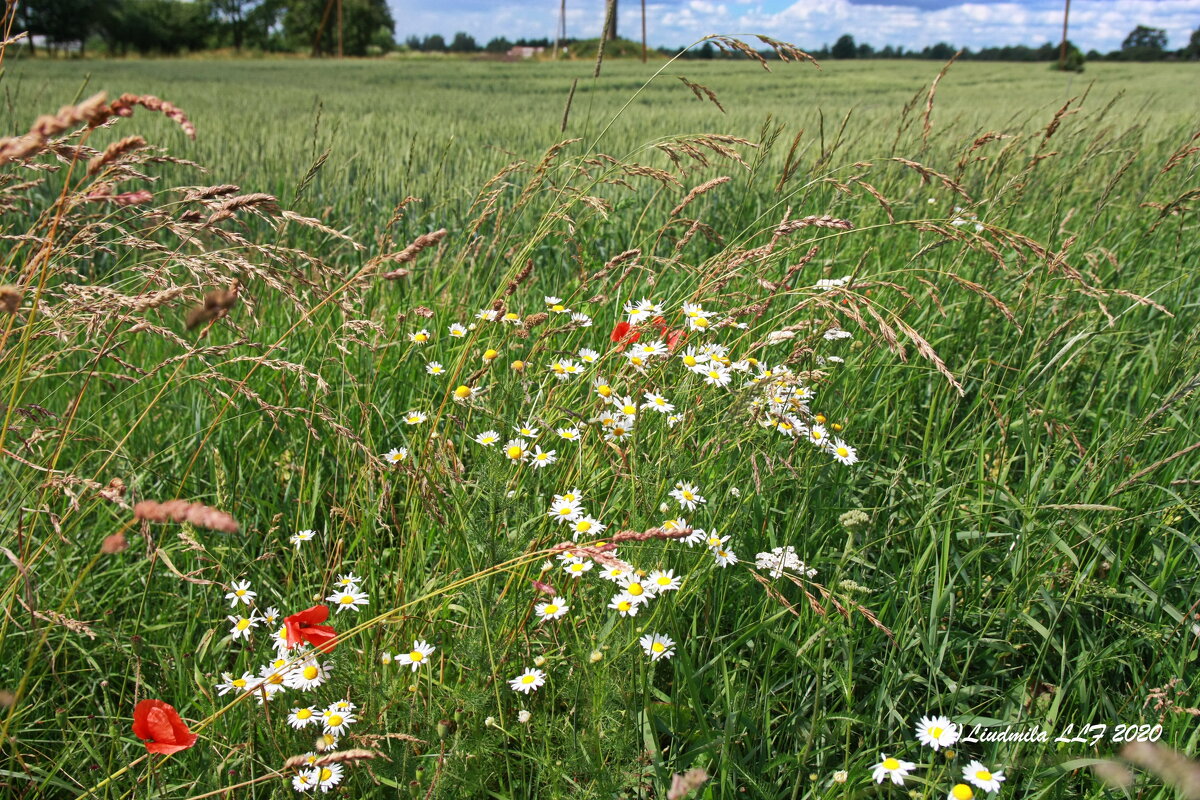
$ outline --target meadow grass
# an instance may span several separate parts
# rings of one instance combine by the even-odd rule
[[[236,785],[236,797],[291,796],[286,758],[310,750],[317,730],[286,727],[287,710],[311,696],[290,691],[265,706],[214,691],[224,672],[256,671],[271,658],[262,627],[249,644],[230,640],[226,590],[243,578],[285,615],[322,601],[340,573],[358,574],[370,605],[332,619],[341,631],[369,619],[331,655],[332,677],[311,702],[352,699],[361,718],[343,743],[386,755],[348,766],[342,794],[514,798],[665,796],[673,773],[705,768],[704,797],[829,798],[906,792],[943,798],[972,757],[1006,771],[1001,793],[1033,797],[1176,796],[1152,770],[1127,790],[1108,788],[1085,768],[1117,753],[1116,724],[1162,724],[1161,743],[1194,756],[1200,552],[1196,491],[1198,357],[1193,137],[1198,126],[1192,65],[1093,65],[1080,77],[1028,65],[955,64],[925,115],[935,65],[908,62],[757,67],[750,62],[676,63],[644,90],[654,65],[610,63],[594,84],[584,64],[95,61],[6,63],[7,135],[24,133],[34,116],[100,91],[155,93],[187,110],[198,138],[145,111],[86,137],[97,150],[134,132],[209,170],[155,161],[152,149],[121,156],[93,179],[68,150],[39,158],[58,173],[5,165],[4,226],[6,255],[4,279],[22,298],[2,329],[4,617],[0,622],[1,784],[11,796],[195,797]],[[738,358],[788,366],[817,390],[810,411],[840,425],[862,460],[846,468],[818,449],[759,426],[751,389],[706,387],[671,360],[640,375],[608,339],[628,300],[660,300],[672,328],[688,300],[747,324],[712,332]],[[640,568],[673,568],[684,583],[628,619],[606,609],[612,586],[540,569],[564,530],[545,518],[551,497],[577,487],[610,532],[653,529],[675,515],[725,536],[741,559],[790,544],[818,575],[788,582],[667,539],[623,544],[619,554]],[[549,430],[599,413],[590,377],[558,382],[546,365],[591,346],[620,394],[660,389],[684,414],[677,426],[645,410],[630,439],[607,442],[592,423],[579,444],[550,443]],[[194,749],[150,760],[129,728],[136,701],[149,697],[171,702],[201,735]],[[935,754],[914,741],[916,719],[936,712],[961,724],[1044,728],[1052,742],[967,743]],[[549,294],[595,317],[593,326],[483,324],[458,341],[446,331],[497,300],[529,319]],[[136,522],[130,504],[180,497],[233,514],[239,533]],[[469,437],[534,421],[560,459],[544,469],[514,465]],[[156,192],[153,202],[125,207],[77,200],[98,181]],[[563,620],[535,624],[533,578],[555,585],[572,608]],[[921,763],[904,790],[870,780],[882,753]],[[429,667],[415,672],[379,660],[423,638],[437,647]],[[547,685],[525,697],[505,682],[543,658]],[[187,314],[237,277],[240,292],[226,313]],[[651,663],[637,642],[647,632],[672,636],[675,656]],[[678,480],[697,484],[709,502],[683,512],[669,495]],[[410,260],[381,259],[440,227],[449,233]],[[1053,743],[1056,735],[1106,723],[1100,741]],[[696,99],[675,74],[712,89],[726,110]],[[488,389],[466,405],[449,396],[457,384]],[[241,186],[205,197],[166,186]],[[726,175],[730,178],[678,208],[692,188]],[[565,131],[560,131],[570,80],[580,78]],[[119,532],[128,550],[101,553],[102,541]],[[641,251],[598,276],[606,262],[633,247]],[[287,219],[259,191],[310,220]],[[849,275],[852,281],[824,292],[816,282]],[[400,446],[409,456],[394,466],[380,456]],[[296,548],[288,537],[307,528],[319,533]],[[833,218],[780,232],[806,216]]]

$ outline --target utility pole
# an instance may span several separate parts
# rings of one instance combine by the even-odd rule
[[[343,0],[337,0],[337,17],[338,39],[338,58],[341,59],[344,57],[343,44]]]
[[[1060,49],[1059,70],[1061,71],[1065,69],[1067,53],[1067,46],[1068,24],[1070,5],[1070,0],[1065,0],[1062,39]]]
[[[647,45],[646,22],[646,7],[645,0],[641,0],[641,14],[642,36],[642,62],[647,63]]]
[[[565,18],[565,6],[566,0],[560,0],[560,10],[558,22],[556,28],[555,47],[554,56],[555,60],[559,59],[562,42],[566,39]]]
[[[617,27],[618,0],[607,0],[609,5],[606,25],[604,37],[606,41],[614,41],[618,38]]]

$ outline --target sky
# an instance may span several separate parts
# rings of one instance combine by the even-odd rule
[[[832,43],[845,32],[878,48],[890,43],[916,49],[942,41],[975,49],[990,45],[1023,44],[1033,46],[1060,40],[1064,0],[646,0],[648,38],[651,46],[682,47],[708,34],[762,33],[812,49]],[[541,38],[555,36],[560,0],[390,0],[397,24],[397,39],[439,33],[448,39],[459,30],[472,35],[482,44],[494,36]],[[1200,0],[1071,0],[1069,38],[1085,51],[1095,49],[1105,52],[1116,48],[1138,23],[1167,30],[1169,48],[1185,47],[1192,31],[1200,27]],[[566,0],[567,37],[594,38],[602,26],[605,0]],[[618,31],[623,38],[640,39],[640,0],[619,0]]]

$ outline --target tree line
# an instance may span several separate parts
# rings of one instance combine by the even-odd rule
[[[399,48],[417,52],[506,54],[512,46],[554,47],[550,38],[510,40],[500,35],[482,44],[466,32],[457,32],[448,40],[440,34],[409,35],[401,46],[395,39],[395,23],[386,0],[26,0],[17,4],[17,25],[50,48],[85,53],[91,48],[113,55],[140,54],[174,54],[224,48],[270,52],[310,52],[315,55],[340,53],[352,56],[380,55]],[[1067,68],[1080,69],[1085,60],[1151,61],[1200,59],[1200,27],[1193,31],[1186,46],[1170,51],[1166,31],[1139,24],[1125,39],[1119,49],[1106,53],[1092,50],[1085,54],[1068,41]],[[832,45],[811,51],[818,59],[949,59],[959,48],[944,42],[918,49],[890,45],[877,49],[845,33]],[[1055,62],[1060,59],[1060,45],[1048,42],[1038,47],[1019,45],[964,50],[959,59],[988,61]],[[730,56],[708,42],[683,54],[685,58],[712,59]],[[674,56],[676,49],[659,48],[661,55]],[[557,43],[569,47],[579,40],[569,39]]]

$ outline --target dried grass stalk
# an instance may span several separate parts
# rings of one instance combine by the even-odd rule
[[[150,522],[167,522],[188,523],[199,527],[231,533],[238,533],[239,525],[230,514],[199,503],[178,499],[162,502],[148,500],[137,503],[134,507],[134,518]]]
[[[679,204],[671,210],[669,217],[677,217],[680,212],[698,197],[718,186],[728,182],[732,179],[728,176],[719,176],[703,183],[691,189]]]

